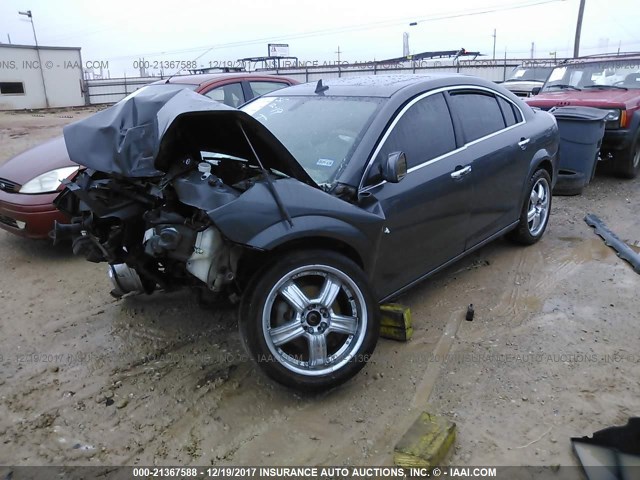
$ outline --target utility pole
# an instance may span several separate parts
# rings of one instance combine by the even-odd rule
[[[532,42],[531,45],[530,58],[533,59],[535,55],[535,42]]]
[[[495,60],[496,48],[496,43],[497,33],[495,28],[494,27],[493,36],[493,60]]]
[[[341,46],[338,46],[337,51],[333,52],[337,54],[337,61],[339,65],[341,59],[340,54],[344,52],[341,52],[340,47]]]
[[[579,57],[580,43],[581,32],[585,5],[585,0],[580,0],[580,4],[579,9],[577,21],[576,28],[573,57],[575,58]]]
[[[46,108],[49,108],[49,103],[47,91],[44,76],[41,58],[38,44],[32,13],[30,9],[26,11],[18,11],[19,15],[27,16],[31,22],[34,38],[36,51],[38,59],[39,67],[45,98]]]
[[[410,55],[409,40],[409,33],[407,32],[403,32],[403,56],[405,57],[409,57]]]

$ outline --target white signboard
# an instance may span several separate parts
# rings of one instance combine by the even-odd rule
[[[268,44],[269,57],[289,57],[289,44]]]

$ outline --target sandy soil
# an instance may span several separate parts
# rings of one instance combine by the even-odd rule
[[[547,235],[535,246],[520,249],[500,239],[419,286],[399,300],[412,307],[415,335],[407,344],[381,339],[372,362],[353,381],[334,391],[316,397],[300,396],[265,379],[248,360],[241,348],[233,309],[214,311],[201,308],[188,292],[113,300],[105,267],[73,257],[68,246],[55,248],[46,242],[27,241],[0,231],[0,464],[37,465],[41,464],[320,465],[391,465],[393,447],[422,409],[445,415],[458,424],[458,439],[448,462],[455,465],[576,465],[568,438],[585,435],[638,414],[640,377],[638,277],[582,220],[586,212],[597,213],[628,244],[640,246],[639,183],[598,176],[581,197],[556,197]],[[47,114],[0,113],[0,162],[27,147],[59,134],[63,124],[88,114],[82,110]],[[464,311],[473,302],[476,314],[473,322],[464,322]]]

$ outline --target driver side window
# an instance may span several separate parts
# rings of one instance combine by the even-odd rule
[[[451,116],[442,92],[423,98],[410,107],[400,118],[388,137],[376,158],[376,165],[382,165],[385,158],[391,153],[400,151],[405,153],[407,161],[407,168],[412,168],[456,149],[456,141]]]

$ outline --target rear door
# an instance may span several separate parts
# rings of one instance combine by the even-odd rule
[[[452,178],[451,174],[464,168],[459,159],[455,134],[451,117],[444,95],[440,93],[422,95],[409,103],[398,115],[385,134],[375,154],[373,165],[368,176],[366,192],[377,199],[386,217],[384,224],[376,269],[376,287],[380,296],[392,293],[445,263],[463,252],[467,234],[471,188],[466,176]],[[399,151],[405,152],[408,165],[408,174],[398,183],[388,183],[380,180],[375,173],[386,157],[391,153]]]
[[[473,185],[469,225],[469,233],[466,248],[470,248],[505,228],[518,218],[521,206],[522,191],[530,163],[530,154],[528,148],[530,140],[526,135],[522,114],[514,103],[489,89],[466,88],[449,91],[449,100],[455,120],[459,126],[464,139],[465,156],[472,169],[471,177]]]

